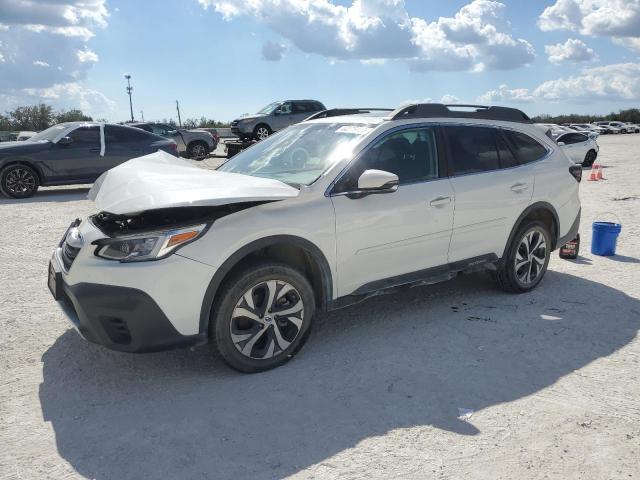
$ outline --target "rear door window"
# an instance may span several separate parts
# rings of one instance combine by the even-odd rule
[[[146,140],[150,137],[145,131],[135,128],[131,128],[107,125],[105,128],[105,143],[124,143],[142,141]]]
[[[524,164],[539,160],[547,154],[547,149],[535,139],[523,133],[511,130],[504,130],[505,135],[510,143],[520,164]]]
[[[581,143],[587,141],[588,137],[582,134],[576,133],[569,133],[558,137],[557,141],[559,142],[563,142],[566,144],[572,144]]]
[[[496,141],[495,129],[485,127],[463,126],[449,126],[445,128],[450,148],[450,153],[453,170],[454,175],[460,175],[490,171],[495,170],[500,168],[500,160],[497,148]]]

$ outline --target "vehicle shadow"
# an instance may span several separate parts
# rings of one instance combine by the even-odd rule
[[[43,354],[43,379],[39,393],[44,419],[53,426],[59,454],[84,476],[97,479],[171,478],[260,479],[283,478],[328,458],[369,437],[382,435],[393,429],[426,425],[464,436],[479,433],[473,422],[458,419],[458,407],[476,411],[531,395],[597,359],[611,354],[633,340],[640,325],[640,302],[618,290],[579,277],[550,271],[538,290],[518,297],[497,291],[483,274],[464,277],[436,286],[415,288],[391,295],[377,297],[359,305],[318,317],[310,341],[295,360],[276,370],[247,376],[230,370],[206,348],[144,355],[119,354],[85,342],[72,330],[67,331]]]
[[[21,199],[8,198],[0,196],[0,205],[7,204],[13,204],[18,203],[25,204],[29,203],[64,202],[85,200],[89,191],[89,187],[80,187],[78,188],[50,189],[40,189],[32,197]]]

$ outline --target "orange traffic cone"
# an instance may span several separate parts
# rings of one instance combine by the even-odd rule
[[[597,173],[599,165],[599,164],[596,163],[592,164],[592,165],[588,179],[588,181],[596,181],[598,180]]]
[[[598,168],[596,176],[597,180],[605,180],[604,176],[603,175],[603,166],[602,164],[598,164]]]

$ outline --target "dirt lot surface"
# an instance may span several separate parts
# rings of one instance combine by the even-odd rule
[[[85,342],[71,329],[45,286],[49,254],[71,220],[93,212],[84,188],[45,189],[27,201],[0,200],[0,473],[2,479],[72,479],[267,479],[289,477],[299,479],[425,479],[624,479],[640,477],[640,242],[640,134],[600,137],[606,181],[581,183],[583,253],[577,262],[560,260],[555,252],[546,278],[534,293],[516,296],[499,292],[485,274],[469,275],[437,286],[416,288],[318,317],[311,338],[298,357],[283,368],[257,375],[238,374],[213,357],[209,348],[140,355],[116,353]],[[591,221],[617,218],[623,223],[617,256],[606,258],[590,254]]]

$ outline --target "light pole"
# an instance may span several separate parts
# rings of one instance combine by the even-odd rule
[[[177,99],[176,101],[176,107],[178,116],[179,126],[182,127],[181,122],[181,118],[180,114],[179,103]]]
[[[132,103],[132,88],[130,84],[130,81],[131,75],[125,73],[124,77],[127,81],[127,84],[126,91],[129,96],[130,106],[131,120],[133,123],[134,119]]]

